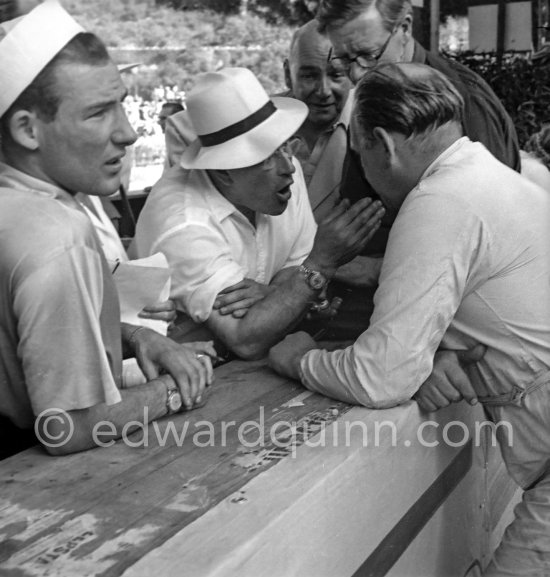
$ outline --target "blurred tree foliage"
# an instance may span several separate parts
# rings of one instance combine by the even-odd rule
[[[181,89],[188,90],[197,74],[227,66],[245,66],[253,70],[269,93],[284,89],[283,62],[287,55],[293,28],[268,22],[256,13],[249,12],[245,15],[224,13],[211,10],[176,10],[167,6],[158,6],[155,0],[96,0],[92,2],[85,0],[64,0],[64,5],[84,27],[97,33],[112,50],[117,61],[122,62],[138,61],[143,64],[127,79],[131,89],[146,98],[150,97],[154,88],[162,85],[177,86]]]
[[[477,54],[469,51],[456,55],[447,55],[461,62],[482,76],[493,89],[514,121],[521,146],[531,135],[539,130],[543,124],[550,122],[550,62],[536,63],[524,55],[516,54],[507,54],[500,65],[495,54]]]
[[[448,16],[466,16],[468,12],[468,3],[463,0],[440,0],[440,18],[443,23]]]
[[[284,87],[283,62],[287,55],[291,36],[298,23],[311,18],[317,4],[315,0],[93,0],[63,0],[65,6],[87,28],[94,31],[112,48],[117,59],[126,62],[138,61],[144,64],[127,79],[131,90],[149,99],[157,86],[177,86],[185,91],[191,87],[198,73],[218,69],[224,66],[245,66],[254,71],[268,92],[273,93],[281,91]],[[521,144],[544,123],[550,121],[550,58],[539,65],[520,55],[508,55],[500,65],[494,55],[482,55],[467,52],[452,56],[480,74],[493,88],[514,120]],[[442,12],[459,14],[465,12],[464,0],[442,0]]]
[[[313,0],[155,0],[159,6],[169,6],[177,10],[209,10],[228,15],[243,14],[256,14],[273,24],[285,23],[290,24],[302,24],[313,18],[319,1]]]

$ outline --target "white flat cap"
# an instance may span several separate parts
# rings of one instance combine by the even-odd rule
[[[72,38],[84,30],[62,7],[56,0],[46,0],[24,16],[0,24],[0,117],[4,114],[20,95],[32,82],[43,69]]]

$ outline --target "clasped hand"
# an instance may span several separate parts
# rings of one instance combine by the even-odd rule
[[[153,380],[163,373],[169,374],[174,380],[180,390],[184,406],[187,410],[201,406],[205,400],[205,388],[213,382],[213,371],[211,359],[216,357],[216,352],[211,341],[179,344],[149,329],[144,328],[135,334],[135,353],[136,359],[147,380]]]

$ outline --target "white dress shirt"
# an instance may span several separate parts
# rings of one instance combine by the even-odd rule
[[[255,227],[227,200],[214,187],[206,171],[174,167],[166,172],[152,190],[140,215],[132,249],[140,258],[159,251],[165,254],[172,271],[172,297],[179,308],[199,324],[209,319],[217,293],[247,277],[268,285],[275,275],[283,269],[301,264],[311,250],[316,229],[299,163],[295,161],[294,183],[291,187],[292,195],[285,211],[277,216],[258,214]]]
[[[483,390],[475,391],[482,397],[510,391],[513,385],[524,388],[550,369],[550,194],[497,161],[481,144],[462,138],[440,155],[425,172],[417,185],[408,195],[391,230],[370,326],[350,348],[330,353],[320,350],[309,351],[301,361],[302,380],[308,388],[344,400],[378,408],[392,406],[410,399],[431,372],[436,348],[467,349],[478,342],[488,346],[487,353],[479,364],[483,380]]]

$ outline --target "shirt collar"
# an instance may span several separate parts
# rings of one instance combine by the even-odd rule
[[[353,109],[353,102],[355,99],[355,88],[351,88],[348,94],[346,101],[338,119],[334,124],[334,128],[340,125],[347,129],[351,120],[351,112]]]
[[[33,193],[39,195],[52,197],[65,203],[78,208],[78,205],[73,195],[57,186],[32,176],[0,161],[0,186]]]
[[[201,191],[202,194],[205,201],[219,222],[220,222],[232,214],[239,212],[237,208],[222,195],[215,187],[206,170],[198,169],[192,170],[197,181],[197,190]]]
[[[421,177],[420,181],[428,177],[436,171],[439,165],[443,163],[452,155],[461,149],[465,145],[471,141],[467,136],[463,136],[457,140],[446,149],[426,168]]]

